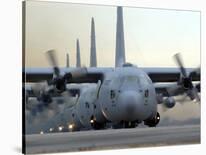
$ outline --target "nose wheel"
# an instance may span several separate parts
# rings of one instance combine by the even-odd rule
[[[154,127],[159,123],[160,119],[160,114],[157,112],[155,116],[155,117],[152,118],[144,121],[144,124],[150,127]]]
[[[131,122],[126,121],[122,121],[116,124],[114,124],[113,123],[112,128],[116,129],[127,128],[135,128],[137,126],[137,122],[135,121],[129,121]]]

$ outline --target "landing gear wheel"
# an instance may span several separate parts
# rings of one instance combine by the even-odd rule
[[[93,129],[98,130],[104,129],[105,128],[105,124],[99,123],[95,121],[93,121],[95,122],[91,124],[93,128]]]
[[[97,122],[94,116],[91,116],[91,121],[90,119],[91,127],[96,130],[104,129],[105,127],[105,123],[101,123]]]
[[[154,127],[159,123],[160,119],[160,114],[157,112],[155,116],[156,117],[154,117],[151,119],[146,120],[145,119],[144,124],[150,127]]]
[[[124,124],[125,128],[135,128],[136,126],[136,122],[125,122]]]
[[[136,121],[129,122],[123,121],[120,122],[116,124],[112,124],[114,125],[112,126],[114,129],[127,128],[135,128],[137,125]]]

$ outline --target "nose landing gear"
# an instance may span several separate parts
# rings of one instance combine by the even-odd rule
[[[155,116],[155,117],[152,118],[144,121],[144,124],[150,127],[154,127],[159,123],[160,119],[160,114],[157,112]]]
[[[129,121],[131,122],[126,121],[122,121],[118,123],[112,125],[112,128],[116,129],[127,128],[135,128],[137,126],[137,122],[135,121]]]
[[[124,122],[124,127],[127,128],[135,128],[137,126],[135,121],[131,122]]]

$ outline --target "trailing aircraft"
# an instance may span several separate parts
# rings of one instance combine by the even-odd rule
[[[76,104],[77,100],[77,96],[81,94],[85,94],[85,92],[89,92],[95,88],[96,83],[90,84],[92,83],[86,84],[71,84],[67,85],[64,93],[57,94],[53,86],[48,86],[47,81],[39,83],[40,82],[26,84],[26,92],[28,95],[26,102],[26,109],[27,113],[26,117],[27,123],[27,133],[36,133],[36,131],[40,132],[47,131],[57,131],[63,127],[67,121],[67,120],[71,120],[72,116],[71,114],[76,112],[80,108],[75,108],[71,105]],[[91,37],[90,60],[90,67],[97,67],[96,52],[95,29],[94,20],[92,17],[91,24]],[[79,38],[76,41],[76,66],[77,68],[81,67],[80,49]],[[72,121],[75,126],[69,125],[74,129],[79,129],[79,127],[84,127],[80,123],[79,119],[76,116]],[[56,55],[55,51],[49,51],[50,55],[47,56],[51,63],[57,63],[57,60],[55,59]],[[44,112],[49,109],[55,111],[55,116],[45,118]],[[67,52],[66,57],[66,67],[69,68],[69,55]],[[58,105],[64,106],[63,110],[59,111]],[[83,98],[78,99],[82,102]],[[36,114],[41,113],[37,116]],[[82,104],[77,104],[78,106]],[[32,123],[36,121],[37,123]],[[64,124],[60,126],[59,124]]]
[[[200,72],[193,69],[185,68],[181,59],[180,54],[176,54],[174,57],[179,68],[141,68],[130,63],[126,63],[125,56],[124,34],[123,15],[122,7],[117,7],[116,44],[115,67],[104,68],[96,67],[96,61],[91,60],[89,68],[82,67],[78,62],[76,68],[59,68],[56,61],[55,52],[51,50],[47,52],[52,68],[26,68],[23,74],[26,74],[26,82],[38,82],[43,80],[47,81],[48,85],[46,89],[52,86],[51,90],[60,95],[66,92],[69,92],[69,97],[76,99],[65,104],[65,108],[56,118],[52,118],[53,123],[45,123],[48,132],[51,128],[48,124],[54,125],[55,124],[58,126],[60,122],[60,117],[64,117],[64,126],[66,126],[68,130],[81,130],[82,128],[91,129],[104,129],[108,123],[115,128],[122,128],[135,127],[140,123],[144,122],[144,124],[150,127],[154,127],[160,122],[160,115],[157,110],[157,105],[161,104],[167,108],[171,108],[175,106],[175,101],[173,97],[180,94],[185,94],[192,100],[201,101],[198,92],[200,89],[200,84],[194,85],[192,81],[200,81]],[[96,52],[94,24],[94,20],[92,18],[91,41],[91,58],[96,58]],[[47,93],[52,99],[55,95],[49,91],[42,91]],[[79,44],[77,40],[77,51],[79,51]],[[160,85],[159,82],[164,83],[171,83]],[[81,56],[77,53],[77,59]]]

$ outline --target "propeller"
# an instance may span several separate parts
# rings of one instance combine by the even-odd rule
[[[53,50],[50,50],[46,52],[46,56],[50,64],[53,68],[53,77],[52,79],[48,81],[48,85],[52,85],[55,86],[55,87],[60,93],[66,90],[66,80],[64,76],[60,75],[60,70],[58,66],[57,57],[56,59],[56,54],[55,50],[51,49]],[[69,78],[68,76],[67,74],[67,78]]]
[[[53,91],[53,87],[48,85],[49,84],[45,81],[43,82],[36,83],[31,86],[32,88],[33,94],[37,97],[37,101],[42,102],[42,104],[48,104],[52,102],[52,97],[51,92]]]
[[[188,75],[184,66],[183,63],[180,53],[178,53],[174,55],[174,59],[178,66],[179,66],[180,72],[180,78],[177,84],[177,86],[170,88],[168,90],[169,95],[176,95],[182,93],[186,93],[190,98],[192,100],[200,101],[200,97],[199,97],[197,88],[193,85],[192,80],[192,74],[198,73],[196,72],[198,71],[194,71],[192,72]]]
[[[76,69],[69,71],[71,72],[66,73],[63,75],[60,74],[60,69],[59,69],[56,57],[56,53],[55,50],[50,50],[46,52],[47,59],[49,60],[50,64],[53,68],[53,79],[49,81],[48,82],[49,85],[53,85],[57,90],[60,94],[61,93],[66,90],[66,84],[72,79],[79,78],[77,77],[85,76],[87,72],[87,71],[86,67],[80,68],[74,68]]]
[[[50,50],[46,52],[46,56],[49,62],[53,69],[53,78],[47,81],[40,82],[36,83],[31,86],[32,88],[33,94],[37,97],[37,101],[40,103],[36,105],[33,111],[39,112],[42,112],[45,108],[56,109],[53,107],[57,106],[53,104],[69,103],[70,104],[74,102],[75,101],[70,101],[72,97],[66,90],[66,84],[69,83],[70,80],[80,77],[84,76],[87,74],[87,70],[86,67],[80,68],[76,68],[67,73],[65,73],[62,75],[58,66],[58,62],[56,57],[56,53],[55,50]],[[53,101],[52,97],[56,94],[56,95],[60,95],[62,98],[63,102],[57,101],[58,100]],[[60,94],[63,93],[62,95]]]
[[[34,116],[35,116],[39,113],[43,112],[46,107],[48,106],[47,103],[43,103],[37,100],[37,98],[29,98],[28,100],[28,104],[26,104],[26,108],[29,112],[30,110],[31,115]]]
[[[60,70],[58,66],[58,63],[56,58],[56,54],[55,49],[54,51],[53,49],[48,51],[47,50],[46,55],[50,64],[53,68],[54,74],[57,78],[58,77],[60,76]]]

